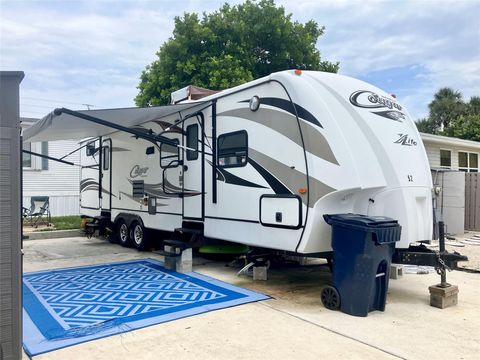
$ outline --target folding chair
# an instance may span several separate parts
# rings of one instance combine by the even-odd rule
[[[45,224],[49,227],[51,220],[51,216],[49,208],[49,197],[45,196],[31,196],[31,204],[30,209],[23,208],[23,217],[25,218],[29,217],[31,226],[37,227],[41,224]]]

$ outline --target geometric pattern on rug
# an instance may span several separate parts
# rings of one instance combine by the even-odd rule
[[[217,280],[194,272],[180,273],[164,269],[163,263],[153,259],[144,259],[114,263],[43,271],[32,273],[25,273],[23,279],[23,343],[25,351],[30,357],[85,342],[211,311],[268,299],[266,295]]]
[[[153,268],[147,264],[128,263],[126,264],[115,264],[105,267],[71,269],[58,272],[31,275],[27,275],[24,280],[25,284],[51,309],[64,329],[89,326],[121,317],[125,317],[176,308],[180,306],[220,299],[227,296],[222,293],[205,287],[157,268]]]

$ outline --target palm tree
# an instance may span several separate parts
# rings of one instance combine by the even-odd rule
[[[465,104],[463,101],[461,93],[450,88],[446,87],[438,90],[434,97],[433,101],[429,105],[429,117],[441,131],[446,128],[459,116],[465,111]]]

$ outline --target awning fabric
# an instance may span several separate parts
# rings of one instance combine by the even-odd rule
[[[24,130],[23,135],[23,140],[30,142],[60,140],[79,140],[91,137],[97,137],[106,135],[116,131],[110,127],[92,122],[69,114],[63,113],[57,116],[52,112],[43,118],[30,127]],[[187,111],[182,114],[182,118],[200,108],[208,102],[195,102],[182,104],[143,108],[129,108],[86,110],[77,112],[85,114],[126,127],[132,127],[173,114],[173,113]]]

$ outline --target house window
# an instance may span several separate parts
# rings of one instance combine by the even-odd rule
[[[459,169],[460,171],[469,172],[478,172],[479,168],[478,163],[478,154],[476,153],[461,152],[459,151],[458,155]]]
[[[32,168],[32,155],[27,153],[22,152],[22,167],[25,168]],[[32,151],[31,149],[32,147],[30,142],[23,142],[23,150]]]
[[[48,170],[49,166],[49,162],[47,158],[44,158],[37,155],[34,155],[22,152],[22,166],[24,169],[37,170]],[[23,150],[29,151],[33,153],[40,154],[47,156],[49,155],[49,151],[48,142],[36,142],[32,143],[28,142],[23,142]]]
[[[186,146],[191,149],[194,149],[192,150],[187,150],[187,160],[194,160],[198,159],[198,124],[192,124],[194,125],[189,125],[186,130],[187,142]]]
[[[440,166],[443,167],[451,168],[451,151],[449,150],[440,149]]]
[[[222,167],[239,167],[247,165],[248,149],[248,137],[246,131],[238,131],[229,133],[218,136],[218,165]]]

